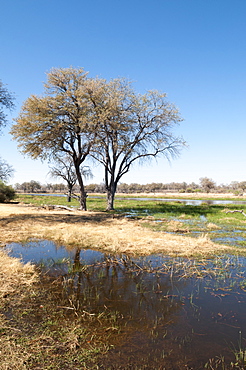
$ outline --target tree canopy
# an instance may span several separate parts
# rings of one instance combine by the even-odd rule
[[[200,184],[203,190],[208,193],[212,190],[211,189],[215,188],[216,184],[215,183],[213,180],[207,177],[205,177],[198,179],[200,180]]]
[[[51,160],[59,155],[64,156],[64,153],[72,158],[77,178],[80,188],[80,205],[82,210],[86,210],[86,195],[80,167],[89,154],[97,134],[96,125],[98,120],[94,120],[93,110],[89,102],[89,98],[92,89],[96,89],[95,83],[87,78],[87,75],[82,68],[77,69],[71,68],[65,68],[63,69],[53,69],[47,75],[47,82],[45,85],[45,92],[44,96],[31,95],[24,103],[15,125],[12,126],[11,132],[14,138],[18,141],[22,151],[35,159],[38,158]]]
[[[7,121],[7,117],[5,112],[5,108],[6,109],[10,110],[14,108],[14,97],[12,93],[10,93],[0,79],[0,128],[5,125]]]
[[[0,134],[1,132],[1,128],[5,126],[7,122],[7,116],[5,111],[6,109],[11,110],[14,108],[14,95],[8,91],[6,87],[4,85],[0,79]],[[4,160],[0,158],[0,181],[5,182],[13,175],[14,170],[12,166],[10,165]]]
[[[26,100],[11,132],[14,138],[18,141],[22,151],[32,157],[51,160],[60,156],[68,155],[72,160],[80,189],[80,201],[81,209],[86,210],[86,197],[81,166],[87,159],[92,158],[104,165],[105,181],[107,196],[107,210],[113,209],[117,184],[124,174],[128,172],[133,163],[157,157],[161,155],[171,158],[179,154],[181,148],[184,144],[183,140],[173,134],[174,125],[178,124],[182,120],[176,107],[167,101],[166,94],[156,91],[150,91],[144,94],[137,94],[130,82],[123,78],[108,80],[97,78],[89,78],[82,68],[65,68],[63,69],[53,69],[47,76],[44,96],[31,96]]]
[[[130,82],[124,79],[115,79],[108,82],[101,81],[104,86],[103,93],[92,98],[97,109],[97,113],[100,117],[100,126],[96,142],[91,149],[91,156],[98,161],[104,166],[105,176],[105,184],[107,192],[107,210],[113,209],[114,201],[114,197],[118,183],[122,176],[127,173],[134,162],[142,161],[163,155],[169,159],[178,155],[181,148],[184,144],[183,139],[175,136],[172,132],[173,127],[181,121],[177,108],[166,100],[166,94],[155,91],[150,91],[143,95],[138,94],[134,91]]]

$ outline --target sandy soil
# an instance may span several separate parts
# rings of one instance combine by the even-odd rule
[[[141,226],[141,221],[131,220],[103,212],[90,212],[59,210],[50,210],[42,208],[20,204],[0,204],[0,245],[5,245],[11,242],[18,242],[27,240],[30,238],[47,239],[52,240],[71,248],[75,246],[83,248],[90,248],[113,252],[137,254],[148,254],[156,252],[162,252],[174,256],[192,256],[200,254],[208,255],[225,251],[230,252],[231,248],[213,243],[206,236],[196,239],[190,237],[174,235],[162,232],[155,232],[147,229]]]

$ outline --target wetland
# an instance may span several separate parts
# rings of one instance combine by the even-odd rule
[[[35,278],[24,290],[22,281],[16,282],[16,287],[20,284],[19,291],[12,286],[1,297],[1,351],[11,352],[11,366],[0,362],[1,368],[22,369],[218,369],[244,369],[246,365],[246,327],[245,316],[246,300],[245,217],[240,213],[227,213],[228,210],[238,209],[245,210],[244,205],[221,204],[211,205],[204,202],[198,205],[185,204],[176,200],[167,203],[157,200],[117,200],[115,212],[103,212],[103,199],[91,199],[88,213],[47,208],[45,203],[61,204],[57,199],[43,200],[35,196],[22,197],[20,204],[0,205],[1,244],[8,257],[22,262],[23,266],[35,266]]]

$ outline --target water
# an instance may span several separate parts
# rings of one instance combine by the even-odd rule
[[[177,199],[157,198],[124,198],[116,197],[116,199],[122,199],[144,201],[151,201],[170,202],[175,202],[182,203],[186,205],[198,206],[203,204],[214,205],[223,205],[230,204],[241,205],[246,204],[246,201],[225,200],[212,200],[186,199],[181,199],[177,198]]]
[[[44,269],[51,274],[63,276],[63,284],[60,288],[65,290],[67,295],[75,298],[87,312],[99,312],[106,309],[117,316],[117,324],[121,329],[113,348],[98,361],[99,369],[203,369],[206,362],[213,358],[224,356],[227,365],[235,359],[232,351],[239,350],[239,339],[242,334],[241,345],[246,348],[246,322],[245,318],[246,300],[246,259],[229,256],[210,260],[196,261],[178,258],[172,259],[160,254],[136,258],[123,255],[111,255],[92,250],[82,250],[76,249],[68,251],[65,247],[57,247],[53,242],[42,241],[28,243],[23,245],[14,243],[7,246],[11,254],[17,257],[22,256],[23,261],[41,262]]]
[[[119,200],[129,200],[146,201],[150,201],[171,202],[177,202],[182,203],[186,205],[189,205],[198,206],[202,204],[215,205],[223,205],[230,204],[241,205],[246,204],[246,201],[226,200],[222,200],[216,199],[212,200],[186,199],[179,199],[181,198],[174,199],[162,198],[140,197],[136,198],[132,197],[126,197],[122,198],[117,196],[115,198]],[[65,197],[68,195],[61,194],[37,193],[29,194],[30,195],[37,196],[50,196]],[[103,199],[106,197],[99,196],[95,196],[91,195],[87,197],[93,199]]]

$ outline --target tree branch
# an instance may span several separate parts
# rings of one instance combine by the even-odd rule
[[[244,217],[245,216],[246,218],[246,213],[242,210],[227,210],[226,213],[234,213],[239,212],[237,213],[242,213]]]

